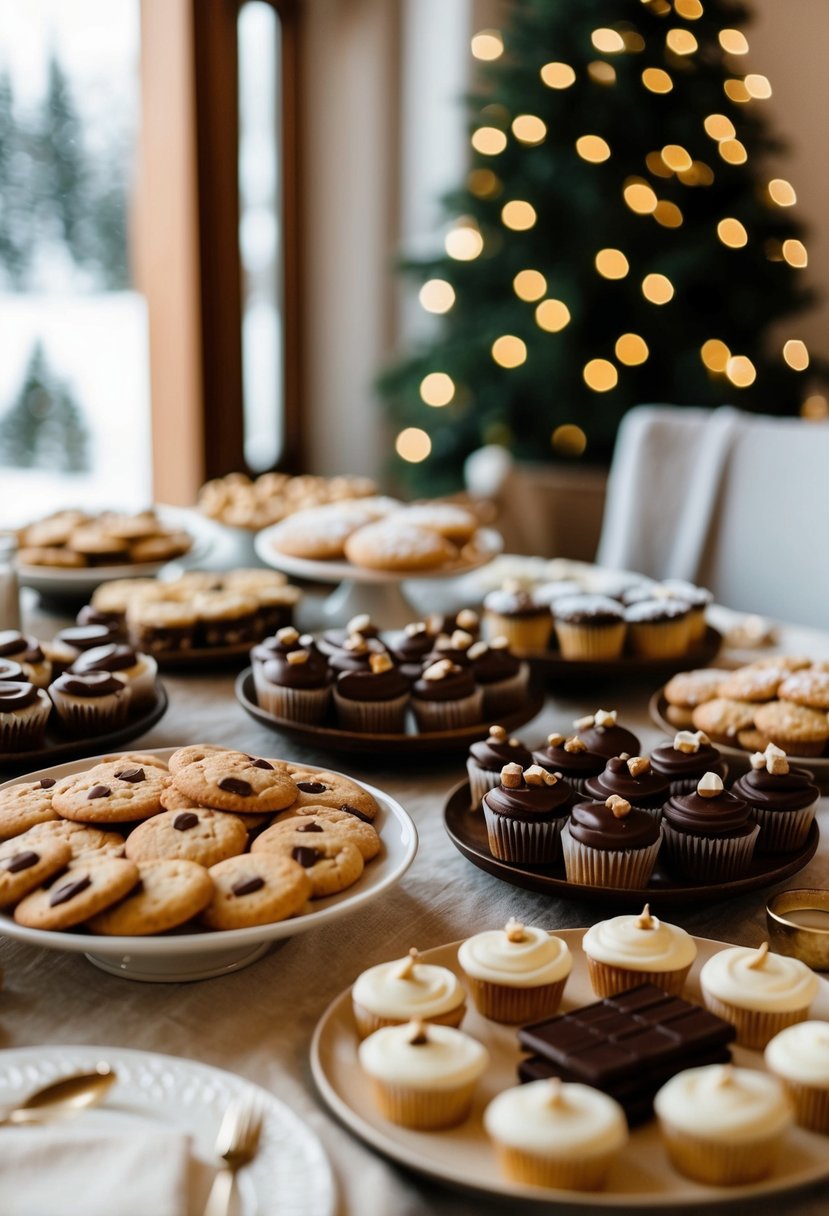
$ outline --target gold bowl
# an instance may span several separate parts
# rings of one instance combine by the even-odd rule
[[[829,970],[829,890],[816,888],[806,889],[792,889],[779,892],[770,899],[765,910],[771,947],[778,953],[798,958],[815,970]]]

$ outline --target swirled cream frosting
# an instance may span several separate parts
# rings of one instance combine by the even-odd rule
[[[573,1153],[586,1157],[620,1149],[628,1139],[627,1123],[622,1109],[616,1101],[594,1088],[576,1083],[539,1080],[501,1091],[487,1107],[484,1113],[484,1125],[488,1134],[502,1143],[527,1150],[555,1154],[558,1158]]]
[[[710,1065],[684,1071],[669,1080],[656,1095],[653,1105],[658,1116],[677,1129],[695,1135],[737,1143],[773,1135],[784,1130],[793,1120],[793,1110],[780,1082],[768,1073],[725,1065]]]
[[[485,931],[475,935],[462,943],[458,951],[458,960],[464,971],[475,979],[513,987],[535,987],[557,982],[569,975],[572,968],[572,957],[566,942],[541,929],[511,923],[506,929]]]
[[[765,1060],[767,1068],[784,1079],[818,1088],[829,1088],[829,1022],[810,1020],[788,1027],[776,1035],[765,1048]]]
[[[582,944],[584,951],[597,962],[630,970],[653,971],[671,971],[690,966],[696,957],[697,949],[692,937],[680,927],[664,922],[651,915],[647,908],[641,915],[621,915],[597,923],[586,932]]]
[[[419,1089],[451,1089],[477,1080],[489,1065],[489,1054],[482,1044],[460,1030],[436,1024],[421,1027],[408,1023],[379,1029],[361,1043],[359,1049],[360,1064],[369,1075],[383,1082]]]
[[[719,951],[706,962],[700,971],[700,983],[704,992],[738,1007],[761,1012],[785,1012],[807,1008],[817,995],[819,981],[814,974],[801,960],[768,952],[765,945],[758,950],[739,946]]]
[[[458,1007],[465,998],[464,990],[455,974],[445,967],[419,962],[411,956],[369,968],[358,977],[352,989],[353,1001],[377,1016],[405,1020],[438,1016]]]

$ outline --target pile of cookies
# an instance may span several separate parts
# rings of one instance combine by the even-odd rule
[[[23,566],[38,566],[71,569],[102,566],[167,562],[185,554],[192,548],[193,539],[187,531],[164,526],[153,509],[127,514],[110,511],[92,514],[76,510],[66,510],[54,513],[28,525],[17,533],[18,559]]]
[[[92,934],[135,936],[160,934],[187,925],[193,930],[228,930],[268,924],[304,913],[315,900],[335,895],[353,885],[382,847],[372,822],[379,808],[371,794],[349,778],[276,759],[264,759],[207,744],[177,749],[167,764],[153,754],[124,754],[67,777],[19,783],[0,790],[0,906],[24,926],[47,930],[67,930],[83,926]]]
[[[266,472],[254,480],[242,473],[235,473],[207,482],[199,492],[198,507],[204,514],[228,526],[257,531],[299,511],[327,504],[372,496],[378,491],[375,483],[366,477],[344,475],[328,478],[310,475],[292,476],[283,473]]]
[[[770,742],[794,756],[815,757],[825,754],[829,740],[829,662],[815,662],[804,656],[779,655],[767,657],[735,670],[702,669],[676,674],[665,687],[666,716],[673,725],[702,730],[715,742],[755,752],[764,750]]]
[[[478,517],[465,507],[450,502],[427,502],[405,505],[391,498],[372,497],[346,504],[335,504],[299,512],[278,525],[271,537],[273,549],[285,555],[319,561],[346,560],[360,568],[401,573],[432,570],[476,558],[475,537],[479,527]]]

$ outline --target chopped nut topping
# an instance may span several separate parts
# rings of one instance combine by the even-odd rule
[[[515,918],[510,917],[505,928],[505,932],[507,937],[510,942],[518,943],[525,940],[524,925]]]
[[[489,729],[489,736],[488,741],[501,743],[505,741],[507,737],[507,732],[501,725],[492,725]]]
[[[746,964],[749,969],[759,969],[763,967],[769,951],[768,942],[764,941],[759,947],[751,961]]]
[[[346,628],[348,634],[358,633],[363,634],[366,630],[370,629],[372,624],[370,616],[364,613],[355,616],[348,621]]]
[[[486,654],[489,648],[486,642],[480,641],[470,646],[467,653],[470,660],[475,661],[482,657]]]
[[[647,757],[638,756],[627,759],[627,766],[631,777],[635,778],[647,774],[650,769],[650,762]]]
[[[423,673],[422,678],[429,681],[438,681],[446,678],[450,675],[459,672],[461,669],[449,659],[441,659],[430,665]]]
[[[452,634],[450,639],[452,648],[458,650],[467,650],[473,645],[474,639],[470,634],[460,629],[456,629]]]
[[[372,653],[369,658],[370,669],[373,674],[380,674],[393,668],[393,663],[388,653]]]
[[[501,772],[501,785],[506,788],[515,789],[520,788],[523,782],[523,772],[520,765],[514,762],[503,766]]]
[[[786,775],[789,771],[789,764],[785,751],[772,743],[768,743],[764,753],[766,769],[770,774],[777,775]]]
[[[533,787],[539,787],[543,785],[551,786],[557,783],[557,779],[554,775],[538,765],[532,765],[523,771],[524,780],[527,785]]]
[[[405,958],[401,960],[394,972],[395,978],[402,979],[409,979],[413,978],[413,969],[419,957],[419,953],[417,949],[412,947]]]
[[[275,635],[280,644],[287,645],[291,645],[299,640],[299,632],[292,626],[287,626],[279,629]]]
[[[365,653],[368,649],[368,645],[365,638],[360,633],[354,633],[347,638],[343,645],[343,649],[353,653]]]
[[[674,749],[685,754],[694,754],[698,752],[700,747],[700,740],[697,733],[685,730],[677,732],[674,738],[673,745]]]
[[[409,637],[414,637],[426,631],[426,627],[424,622],[411,622],[405,626],[404,632]]]
[[[578,754],[586,752],[588,750],[587,746],[579,736],[575,735],[565,741],[564,746],[564,750],[569,754]]]
[[[617,719],[617,710],[609,711],[598,709],[594,717],[594,723],[597,728],[608,728],[616,725]]]
[[[310,652],[307,650],[296,650],[289,652],[286,656],[286,660],[289,665],[299,665],[307,663],[310,657]]]
[[[590,729],[594,724],[595,719],[593,715],[587,715],[573,721],[573,728],[577,731]]]
[[[655,923],[655,919],[651,916],[649,904],[646,903],[641,914],[640,915],[637,920],[637,927],[644,930],[653,930]]]
[[[717,796],[724,791],[724,786],[720,777],[716,773],[708,772],[702,777],[697,786],[697,792],[699,796],[707,798],[712,798]]]
[[[504,635],[499,635],[489,640],[489,648],[493,650],[509,650],[509,641]]]
[[[473,609],[464,608],[457,613],[456,619],[456,623],[459,628],[471,632],[477,630],[480,623],[478,614]]]
[[[610,810],[615,818],[623,818],[629,814],[631,810],[631,804],[625,799],[617,795],[611,795],[605,801],[605,806]]]
[[[557,732],[553,732],[547,736],[547,743],[548,747],[558,747],[565,743],[565,736]]]

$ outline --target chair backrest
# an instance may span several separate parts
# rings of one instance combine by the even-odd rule
[[[793,419],[776,419],[745,414],[729,408],[715,411],[664,407],[640,407],[630,412],[622,424],[613,463],[597,560],[603,564],[637,570],[654,577],[687,577],[711,588],[717,600],[735,608],[820,627],[829,624],[829,539],[821,532],[829,514],[829,426]]]

